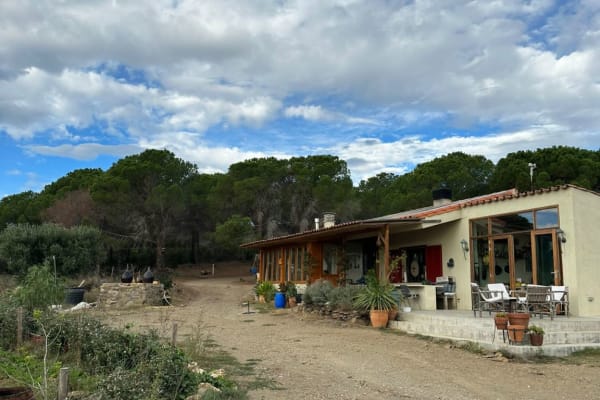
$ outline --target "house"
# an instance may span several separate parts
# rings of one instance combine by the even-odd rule
[[[522,284],[564,285],[569,287],[570,314],[577,316],[600,316],[600,194],[572,185],[563,185],[521,193],[513,189],[452,202],[448,189],[435,190],[433,206],[370,219],[336,224],[331,214],[326,214],[323,227],[317,219],[313,230],[247,243],[241,247],[259,249],[259,278],[275,282],[292,281],[302,284],[325,278],[335,284],[361,283],[367,270],[373,268],[380,277],[388,276],[391,282],[407,284],[418,295],[421,309],[439,309],[434,282],[452,277],[456,285],[456,309],[471,310],[471,281],[483,285],[502,282],[512,289]]]

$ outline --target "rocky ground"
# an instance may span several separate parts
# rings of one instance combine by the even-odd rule
[[[255,373],[274,381],[273,386],[250,391],[250,399],[526,399],[597,399],[600,395],[600,371],[597,360],[576,364],[557,361],[538,363],[510,360],[490,354],[473,353],[446,343],[439,343],[406,335],[390,330],[376,330],[360,324],[343,323],[300,312],[281,310],[245,314],[241,302],[252,297],[253,282],[247,266],[219,265],[214,276],[204,274],[211,270],[210,266],[179,270],[172,293],[173,306],[148,308],[143,310],[111,312],[110,317],[114,324],[130,324],[140,329],[161,327],[167,331],[176,323],[179,341],[200,334],[211,339],[242,363],[252,362]],[[260,311],[255,304],[250,310]]]

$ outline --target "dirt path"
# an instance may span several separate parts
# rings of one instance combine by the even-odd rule
[[[242,362],[259,360],[256,369],[277,382],[281,390],[261,389],[250,393],[250,399],[481,399],[597,399],[600,395],[600,369],[588,365],[540,364],[496,361],[492,358],[470,353],[447,344],[439,344],[388,331],[375,330],[368,327],[345,324],[287,310],[265,313],[244,314],[239,302],[252,292],[250,278],[228,277],[202,279],[189,275],[177,281],[174,307],[146,309],[143,313],[124,313],[114,316],[113,322],[155,326],[177,322],[179,336],[186,337],[198,326],[228,352]]]

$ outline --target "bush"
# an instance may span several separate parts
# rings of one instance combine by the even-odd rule
[[[330,305],[333,309],[343,311],[350,311],[354,310],[354,300],[360,291],[360,288],[356,286],[347,286],[343,287],[337,287],[332,290],[329,295],[329,299]]]
[[[64,299],[64,286],[62,281],[58,280],[51,270],[49,264],[31,267],[22,281],[22,285],[15,290],[15,296],[19,304],[31,311],[36,308],[43,309],[47,308],[51,305],[55,305],[62,304]]]
[[[333,285],[329,281],[325,280],[319,280],[308,286],[303,297],[303,302],[308,305],[312,305],[321,306],[325,305],[329,300],[330,293],[333,289]]]

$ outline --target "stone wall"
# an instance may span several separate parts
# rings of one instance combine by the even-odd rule
[[[123,308],[146,306],[158,306],[163,305],[164,287],[162,284],[152,283],[103,283],[100,288],[100,293],[98,299],[98,304],[100,307]]]

